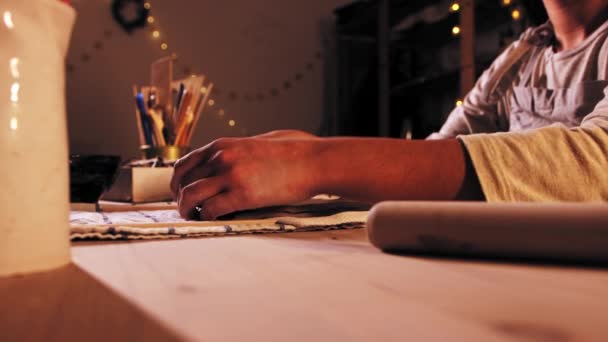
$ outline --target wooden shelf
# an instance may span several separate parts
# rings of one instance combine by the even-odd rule
[[[339,44],[339,56],[344,77],[340,79],[346,87],[340,91],[337,120],[344,123],[347,131],[338,133],[371,135],[376,129],[378,135],[384,136],[393,131],[388,125],[393,125],[406,113],[411,116],[425,116],[418,119],[425,122],[440,125],[447,102],[463,96],[473,87],[476,78],[496,56],[491,53],[475,49],[475,41],[479,35],[489,32],[498,32],[497,27],[506,28],[512,20],[508,9],[501,6],[500,1],[462,0],[460,12],[448,14],[434,23],[419,22],[410,27],[399,26],[410,15],[419,11],[440,1],[403,0],[375,0],[371,1],[357,1],[334,11],[338,18],[337,37]],[[410,98],[432,90],[451,95],[443,98],[436,108],[424,108],[415,101],[408,102],[410,107],[405,109],[401,97]],[[459,36],[452,35],[452,27],[460,25],[462,31]],[[365,86],[358,86],[356,80],[366,80]],[[448,52],[450,60],[446,62],[441,56]],[[366,93],[367,101],[356,97]],[[352,77],[348,72],[353,72],[356,77]]]

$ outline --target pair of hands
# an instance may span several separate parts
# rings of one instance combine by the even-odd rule
[[[222,138],[194,151],[177,161],[171,184],[171,190],[178,203],[180,215],[185,218],[211,220],[236,211],[296,202],[308,199],[315,194],[315,190],[314,142],[320,139],[315,136],[301,131],[276,131],[248,138]]]

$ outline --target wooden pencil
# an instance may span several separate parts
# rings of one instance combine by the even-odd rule
[[[175,145],[179,146],[179,142],[180,142],[185,131],[187,122],[187,116],[188,108],[190,104],[192,97],[192,91],[187,91],[184,95],[182,100],[180,104],[180,108],[177,115],[177,126],[176,137],[174,142],[174,146]]]
[[[164,124],[162,118],[162,114],[157,111],[153,109],[148,109],[148,114],[153,127],[153,132],[158,146],[166,146],[166,141],[164,137],[163,132]]]
[[[185,146],[189,145],[195,128],[209,99],[214,86],[213,82],[208,84],[207,89],[204,95],[195,106],[193,118],[192,123],[188,127],[186,135],[184,142]]]

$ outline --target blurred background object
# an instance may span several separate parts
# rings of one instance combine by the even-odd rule
[[[148,80],[148,65],[159,57],[176,56],[175,78],[201,73],[216,86],[192,140],[192,147],[200,146],[220,137],[253,135],[271,130],[290,128],[323,135],[357,135],[423,138],[440,127],[446,116],[462,100],[464,75],[471,79],[480,74],[503,49],[516,39],[527,26],[544,22],[547,16],[540,2],[528,0],[478,0],[474,1],[416,0],[337,0],[295,1],[265,0],[261,1],[229,0],[218,2],[186,0],[115,0],[94,1],[74,0],[78,17],[67,65],[67,81],[70,145],[72,153],[119,155],[127,159],[138,154],[136,123],[132,116],[131,84],[145,84]],[[462,61],[461,45],[466,40],[468,45],[470,63]],[[475,27],[474,33],[465,26]]]
[[[384,136],[421,139],[438,130],[454,107],[460,105],[464,96],[473,85],[475,80],[507,46],[517,39],[528,26],[543,23],[548,19],[541,1],[497,0],[378,0],[374,1],[356,1],[335,9],[337,33],[337,77],[338,83],[336,121],[338,127],[335,133],[342,135]],[[383,15],[386,22],[382,23]]]
[[[70,142],[71,152],[75,154],[99,154],[120,155],[126,158],[135,156],[139,150],[136,123],[133,117],[132,84],[146,84],[149,80],[149,64],[158,58],[173,54],[177,56],[174,74],[177,79],[192,74],[204,74],[216,87],[192,139],[192,146],[199,146],[222,136],[244,136],[282,128],[297,128],[316,133],[323,133],[325,114],[334,111],[328,105],[333,97],[332,90],[326,84],[327,60],[332,61],[331,42],[333,35],[333,8],[350,2],[345,0],[301,1],[264,0],[260,1],[232,0],[217,2],[187,0],[157,1],[144,1],[149,10],[145,27],[132,30],[130,34],[113,18],[111,0],[94,1],[76,0],[72,2],[78,13],[72,46],[67,59],[67,84]],[[127,19],[137,16],[137,2],[129,2],[121,12]]]
[[[107,191],[114,181],[118,173],[121,161],[120,156],[88,155],[72,155],[70,158],[70,201],[73,203],[96,203],[101,197],[103,193]]]

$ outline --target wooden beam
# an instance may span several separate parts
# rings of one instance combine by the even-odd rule
[[[378,132],[380,136],[389,136],[390,106],[390,67],[389,63],[390,47],[389,0],[380,0],[378,12],[378,72],[378,106],[379,130]]]
[[[473,87],[475,82],[475,5],[474,0],[463,0],[461,5],[460,22],[460,27],[461,31],[460,36],[460,65],[461,69],[460,76],[460,95],[462,99]]]

